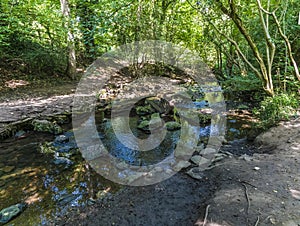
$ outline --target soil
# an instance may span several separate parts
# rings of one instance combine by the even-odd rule
[[[125,187],[118,193],[97,201],[96,204],[71,211],[65,216],[54,219],[50,225],[204,225],[208,226],[229,225],[300,225],[300,145],[300,119],[282,123],[257,137],[253,143],[242,140],[225,144],[222,149],[233,154],[217,163],[213,168],[200,173],[201,179],[190,178],[186,173],[187,169],[181,171],[171,178],[158,184],[144,187]],[[1,99],[1,117],[6,112],[12,115],[18,115],[22,117],[36,113],[36,109],[28,106],[39,106],[45,110],[38,113],[43,114],[45,112],[50,114],[57,109],[70,109],[70,101],[63,101],[59,98],[60,92],[48,93],[51,88],[47,87],[47,98],[42,95],[35,96],[35,90],[25,91],[26,95],[34,98],[25,98],[21,99],[16,95],[9,96],[5,95],[6,99]],[[63,94],[70,98],[74,92],[75,84],[69,86],[62,84],[58,86],[63,90]],[[48,100],[57,100],[52,103]]]

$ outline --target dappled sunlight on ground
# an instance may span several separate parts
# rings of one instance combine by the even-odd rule
[[[32,195],[25,200],[26,203],[28,204],[32,204],[36,202],[41,201],[41,197],[40,197],[39,193],[36,193]]]
[[[21,86],[25,86],[31,83],[27,82],[29,81],[21,80],[17,80],[13,79],[5,82],[5,86],[10,88],[14,89]]]
[[[291,194],[295,199],[300,200],[300,191],[299,190],[291,189],[290,190]]]

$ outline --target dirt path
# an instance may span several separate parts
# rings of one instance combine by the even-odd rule
[[[10,127],[16,125],[17,123],[27,119],[43,116],[53,115],[57,114],[70,113],[71,111],[73,99],[76,88],[77,82],[69,82],[53,87],[52,86],[44,88],[35,88],[30,91],[28,87],[25,89],[17,89],[13,92],[8,91],[1,93],[0,104],[0,138],[5,136],[9,131]]]

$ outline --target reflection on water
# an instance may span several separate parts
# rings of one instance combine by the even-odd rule
[[[104,145],[110,153],[110,154],[119,159],[124,161],[129,164],[134,165],[146,165],[155,164],[160,162],[168,156],[173,153],[175,147],[177,142],[180,137],[180,130],[172,132],[168,131],[165,138],[159,146],[149,151],[145,151],[133,150],[129,148],[117,139],[109,119],[98,126],[98,130],[100,134],[101,139]],[[137,129],[138,121],[138,117],[132,117],[129,122],[133,134],[141,139],[145,139],[149,136],[146,134],[142,131]],[[125,133],[119,135],[122,136],[126,139],[127,134]]]
[[[111,155],[131,165],[136,165],[140,166],[156,164],[172,154],[181,136],[181,130],[173,131],[167,131],[166,136],[159,146],[149,151],[145,151],[133,150],[129,148],[117,139],[112,126],[110,119],[98,124],[97,129],[102,142]],[[130,124],[131,132],[137,137],[141,139],[146,139],[149,135],[138,129],[137,130],[138,121],[138,117],[131,117],[129,122]],[[196,131],[194,132],[200,135],[199,139],[207,140],[210,134],[211,127],[207,124],[206,126],[200,127],[200,131]],[[126,133],[119,135],[126,137],[127,135]],[[198,128],[197,126],[193,128]]]
[[[104,190],[115,191],[121,187],[106,180],[91,169],[80,156],[75,154],[69,158],[75,163],[68,168],[60,165],[55,165],[53,161],[54,157],[53,154],[43,154],[39,152],[39,144],[46,141],[51,142],[55,141],[55,137],[49,134],[39,133],[27,133],[27,137],[23,139],[10,138],[0,143],[0,209],[4,208],[17,203],[24,202],[30,203],[28,207],[21,215],[10,222],[11,224],[20,225],[47,225],[49,218],[53,218],[62,215],[67,212],[70,207],[86,205],[91,202]],[[181,135],[180,130],[172,132],[168,131],[164,140],[158,147],[150,151],[143,152],[136,150],[132,150],[120,142],[115,135],[109,119],[98,122],[97,129],[99,133],[99,137],[112,155],[121,160],[132,165],[146,165],[158,163],[172,154]],[[240,121],[230,117],[227,122],[227,139],[230,140],[245,137],[246,133],[242,130]],[[138,118],[133,116],[130,120],[130,127],[133,134],[141,139],[146,139],[149,135],[137,129]],[[207,125],[200,128],[198,132],[200,136],[200,140],[207,140],[211,131],[211,127]],[[70,145],[74,144],[74,138],[70,142],[65,144],[65,147],[58,146],[62,152]],[[66,135],[72,137],[72,132],[66,133]],[[126,133],[121,135],[126,137]],[[53,144],[57,146],[55,142]]]
[[[80,206],[85,205],[93,200],[89,198],[96,198],[97,192],[110,188],[113,192],[119,187],[103,178],[88,167],[80,156],[76,155],[71,158],[76,163],[67,169],[62,166],[58,166],[53,163],[53,155],[42,154],[38,151],[40,143],[47,141],[53,141],[54,137],[52,135],[40,133],[30,133],[26,138],[18,140],[11,138],[3,141],[0,145],[0,210],[17,203],[26,202],[29,204],[26,210],[20,216],[9,222],[9,224],[20,225],[49,225],[49,218],[62,215],[72,206]]]

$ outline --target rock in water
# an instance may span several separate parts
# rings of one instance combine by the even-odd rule
[[[178,130],[181,128],[181,124],[177,122],[173,121],[170,121],[166,123],[165,126],[167,129],[167,130],[171,131]]]
[[[8,222],[18,215],[22,212],[23,212],[27,205],[28,204],[22,203],[14,205],[13,205],[4,209],[3,208],[0,212],[0,223],[2,223],[4,224]]]
[[[62,195],[62,197],[60,197],[58,201],[60,205],[65,205],[72,202],[81,196],[79,195],[81,194],[64,194],[66,195]]]
[[[26,132],[22,130],[18,131],[15,135],[15,138],[23,138],[25,136]]]
[[[163,114],[168,114],[170,112],[171,108],[168,102],[165,100],[161,98],[155,97],[150,97],[146,99],[146,103],[149,104],[150,104],[151,107],[155,109],[158,113],[162,114],[165,113]]]
[[[65,135],[60,135],[56,137],[54,141],[54,142],[59,143],[65,143],[69,141],[69,137],[68,137]]]
[[[73,163],[70,159],[69,159],[65,157],[63,157],[55,156],[55,158],[53,162],[54,162],[54,164],[58,165],[63,164],[61,165],[66,165],[66,167],[68,167],[74,164]]]
[[[137,127],[137,128],[145,131],[149,130],[149,127],[150,121],[146,120],[142,121],[141,121]]]
[[[59,134],[63,132],[62,128],[58,125],[55,123],[51,122],[47,120],[41,120],[35,119],[37,120],[33,120],[32,125],[34,126],[34,130],[37,131],[43,132],[47,132],[55,134]]]
[[[189,176],[195,179],[202,180],[205,176],[205,175],[202,168],[198,167],[197,167],[190,169],[187,173]]]
[[[162,121],[160,117],[159,113],[155,113],[151,115],[151,119],[149,123],[149,128],[152,129],[157,129],[161,127],[162,127],[163,123],[162,125]]]

